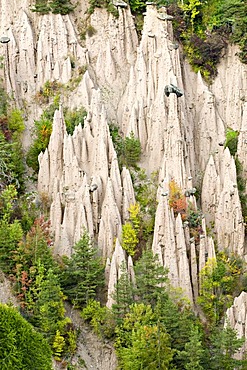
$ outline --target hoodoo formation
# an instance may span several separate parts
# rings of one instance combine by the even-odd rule
[[[27,154],[35,139],[34,133],[35,121],[48,119],[48,108],[52,106],[53,112],[49,116],[51,127],[47,144],[37,155],[37,175],[34,183],[30,179],[33,173],[29,165],[25,167],[29,177],[28,187],[35,191],[36,202],[49,201],[47,217],[50,221],[53,257],[60,259],[64,256],[73,257],[74,246],[80,241],[86,231],[104,262],[105,274],[105,306],[110,309],[116,304],[116,288],[121,276],[127,276],[130,283],[136,285],[135,267],[144,250],[150,248],[161,266],[167,269],[167,274],[172,288],[181,288],[181,295],[190,302],[193,312],[205,322],[206,318],[198,302],[204,288],[201,272],[213,268],[209,261],[217,261],[218,256],[224,254],[224,264],[235,256],[237,261],[246,262],[246,216],[244,212],[244,203],[247,166],[247,65],[240,61],[238,45],[229,42],[225,47],[214,78],[207,80],[200,70],[195,73],[185,56],[182,43],[175,37],[176,19],[165,7],[152,2],[144,3],[142,30],[137,32],[136,21],[129,3],[122,1],[109,2],[115,11],[110,12],[103,6],[96,6],[90,14],[87,10],[92,2],[83,1],[73,2],[74,9],[66,14],[57,14],[52,11],[32,11],[36,1],[0,0],[0,53],[3,57],[2,80],[12,106],[22,111],[25,127],[20,141]],[[245,327],[247,303],[244,291],[232,302],[224,307],[228,321],[241,337],[247,338]],[[68,112],[79,111],[83,106],[84,112],[72,131],[68,131]],[[146,197],[153,195],[152,203],[140,204],[140,195],[145,185],[149,186]],[[141,224],[150,221],[152,208],[152,230],[146,239]],[[135,224],[134,207],[141,204],[142,219]],[[111,357],[110,368],[102,361],[101,370],[116,369],[116,360]],[[128,242],[123,238],[129,224],[133,233]],[[139,155],[129,147],[130,143],[139,143]],[[229,145],[229,132],[235,139],[235,149]],[[245,343],[237,356],[241,360],[245,351]],[[134,233],[138,240],[134,244]],[[92,362],[95,370],[99,366]]]

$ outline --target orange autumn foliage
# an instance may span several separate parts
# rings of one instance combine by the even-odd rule
[[[173,207],[174,215],[177,216],[180,212],[182,220],[185,221],[187,217],[186,212],[187,214],[187,209],[188,205],[187,204],[185,195],[183,194],[181,189],[178,185],[174,179],[172,179],[169,183],[169,195],[170,193],[169,201],[169,205],[172,209]]]

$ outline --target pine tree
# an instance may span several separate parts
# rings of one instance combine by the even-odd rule
[[[104,276],[103,274],[104,268],[100,258],[96,256],[98,252],[91,245],[89,235],[85,232],[79,242],[74,247],[74,252],[72,255],[71,259],[65,258],[64,261],[64,267],[61,274],[61,285],[64,292],[70,301],[72,301],[75,306],[84,306],[88,301],[96,296],[97,288],[103,285],[104,281]]]
[[[159,264],[158,257],[157,255],[154,256],[151,250],[146,250],[136,264],[135,268],[136,286],[136,294],[141,302],[147,304],[151,304],[153,308],[157,302],[158,298],[162,296],[167,296],[167,293],[165,285],[168,283],[167,271],[164,267]]]
[[[63,304],[65,297],[62,292],[57,275],[53,271],[52,269],[49,269],[46,274],[45,278],[40,282],[40,290],[37,296],[34,308],[34,315],[37,317],[38,323],[37,325],[44,334],[49,338],[53,340],[57,330],[63,328],[63,322],[65,319],[65,309]]]
[[[210,369],[215,370],[219,370],[223,369],[226,370],[245,369],[247,366],[246,360],[237,360],[234,356],[242,346],[244,342],[244,338],[238,338],[235,330],[230,327],[228,324],[224,329],[220,328],[216,328],[210,337],[211,342],[210,351],[211,354],[210,359]]]
[[[201,339],[201,335],[197,326],[192,326],[191,328],[189,340],[185,345],[185,350],[183,354],[184,354],[186,360],[185,367],[186,370],[202,370],[204,369],[203,364],[203,358],[205,355],[205,350],[203,347]]]
[[[25,240],[19,243],[19,244],[14,255],[14,259],[18,270],[24,270],[28,272],[31,268],[35,267],[38,263],[42,263],[47,271],[50,268],[55,268],[55,264],[56,265],[52,256],[52,251],[50,246],[51,242],[50,229],[50,222],[44,220],[44,217],[39,217],[41,218],[36,219],[32,227],[27,234]]]
[[[182,356],[185,350],[186,343],[187,345],[190,341],[190,332],[189,328],[195,323],[195,317],[189,305],[183,300],[175,297],[170,293],[170,297],[162,296],[160,297],[154,311],[156,315],[166,328],[167,332],[170,336],[171,342],[171,346],[175,351],[172,362],[174,368],[185,369],[185,366],[188,361],[186,357]]]
[[[121,275],[119,279],[115,288],[115,292],[113,296],[114,301],[115,299],[115,304],[112,305],[112,310],[116,318],[118,323],[121,323],[123,318],[124,317],[126,313],[128,313],[130,309],[130,305],[132,304],[134,300],[133,293],[133,287],[129,279],[128,273],[126,271],[125,263],[123,263],[120,267]]]

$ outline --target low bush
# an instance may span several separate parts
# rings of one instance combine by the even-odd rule
[[[236,156],[235,155],[237,151],[238,139],[239,132],[234,130],[230,128],[228,128],[226,134],[226,139],[224,147],[228,147],[229,150],[232,156]]]

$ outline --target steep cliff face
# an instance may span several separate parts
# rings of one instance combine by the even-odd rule
[[[120,265],[124,260],[132,275],[132,264],[121,249],[121,231],[123,222],[128,218],[128,207],[136,201],[129,169],[125,168],[120,172],[109,128],[110,123],[116,124],[124,135],[135,134],[142,144],[141,166],[150,174],[157,170],[159,178],[154,234],[152,248],[158,255],[161,263],[169,268],[169,276],[173,284],[181,287],[192,302],[198,294],[198,271],[205,265],[207,258],[215,256],[214,239],[220,251],[226,249],[246,258],[245,229],[237,185],[235,162],[228,149],[224,147],[227,127],[239,131],[238,156],[245,174],[247,170],[246,153],[247,82],[246,78],[247,68],[238,60],[236,47],[229,46],[222,60],[217,77],[208,87],[199,74],[195,75],[183,58],[183,50],[177,46],[173,37],[172,21],[167,19],[165,7],[158,9],[152,5],[147,5],[142,35],[139,43],[129,8],[118,7],[119,18],[115,18],[103,9],[96,9],[89,19],[95,31],[82,42],[80,38],[80,19],[89,22],[85,13],[86,5],[81,4],[75,14],[63,16],[50,14],[43,16],[30,12],[28,1],[20,3],[1,0],[0,32],[10,37],[10,44],[0,46],[5,56],[5,73],[8,92],[12,94],[19,105],[26,108],[26,130],[24,138],[24,146],[30,145],[30,131],[34,119],[40,116],[43,108],[33,99],[47,80],[68,84],[81,74],[81,80],[77,86],[64,92],[59,109],[55,114],[49,147],[39,157],[38,192],[47,194],[51,200],[50,215],[55,242],[55,253],[70,255],[73,246],[85,228],[96,241],[103,256],[107,261],[109,281],[108,305],[111,306],[114,286],[120,274]],[[175,215],[169,204],[169,183],[173,178],[184,193],[196,187],[201,193],[202,223],[199,238],[191,238],[189,227],[180,216]],[[66,133],[63,115],[63,104],[72,108],[84,106],[88,112],[84,123],[76,128],[72,136]],[[164,94],[165,87],[172,84],[182,90],[182,96]],[[196,210],[197,204],[193,191],[187,198]],[[214,238],[207,233],[207,227],[211,227]],[[79,69],[86,66],[86,72]]]
[[[243,337],[247,338],[246,325],[247,303],[247,294],[246,292],[242,292],[239,296],[234,299],[234,302],[232,306],[227,310],[226,315],[226,325],[230,324],[236,331],[239,339]],[[236,355],[236,358],[241,359],[242,358],[246,351],[246,341]]]

